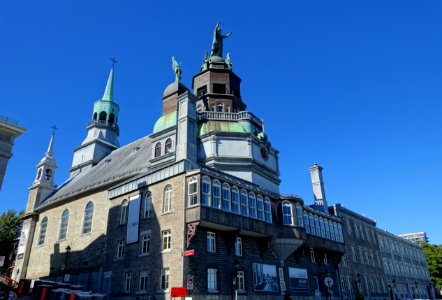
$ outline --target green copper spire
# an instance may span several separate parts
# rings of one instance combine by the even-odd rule
[[[102,98],[102,100],[114,101],[113,100],[113,90],[114,72],[114,66],[117,62],[117,61],[114,56],[112,59],[111,57],[112,65],[112,66],[108,79],[104,94]]]
[[[94,123],[108,124],[112,126],[116,126],[118,121],[119,106],[114,100],[113,94],[114,80],[114,67],[117,62],[115,58],[111,58],[112,64],[111,70],[108,78],[106,87],[102,98],[96,101],[95,100],[92,121]]]

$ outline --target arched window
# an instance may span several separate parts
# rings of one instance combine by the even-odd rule
[[[231,209],[233,213],[239,213],[239,191],[237,187],[235,186],[233,186],[232,189],[232,198]]]
[[[216,111],[219,112],[223,112],[224,110],[224,104],[222,103],[218,103],[216,106]]]
[[[338,224],[338,230],[339,240],[340,242],[344,242],[343,236],[342,225],[340,224]]]
[[[96,111],[93,115],[93,119],[94,121],[97,120],[97,115]]]
[[[108,122],[109,124],[113,124],[115,120],[115,116],[114,113],[110,113],[109,116]]]
[[[93,202],[89,201],[85,208],[83,224],[82,234],[86,234],[91,232],[93,216],[94,206]]]
[[[210,206],[211,204],[211,181],[209,177],[205,176],[204,176],[202,180],[202,204],[205,205]]]
[[[324,221],[325,225],[326,237],[328,239],[330,239],[330,232],[329,223],[328,219],[325,219]]]
[[[43,245],[45,241],[45,237],[47,229],[48,222],[48,218],[46,217],[44,217],[40,224],[40,229],[38,241],[38,245]]]
[[[335,240],[335,233],[334,226],[332,221],[329,222],[330,232],[330,236],[331,240]]]
[[[165,143],[165,154],[170,153],[172,150],[172,139],[170,138],[168,138]]]
[[[270,199],[267,197],[265,197],[264,202],[265,220],[266,222],[271,223],[272,223],[272,219],[271,204]]]
[[[223,184],[222,199],[222,206],[223,210],[230,211],[231,209],[230,186],[226,183]]]
[[[264,208],[263,197],[260,195],[258,195],[257,198],[257,216],[258,220],[264,220]]]
[[[316,232],[315,227],[313,214],[309,213],[309,218],[310,232],[311,234],[316,235]]]
[[[65,240],[66,238],[68,225],[69,217],[69,211],[66,209],[65,209],[62,214],[60,221],[59,238],[59,240]]]
[[[50,169],[46,169],[45,172],[45,176],[46,180],[51,180],[52,176],[52,170]]]
[[[305,210],[303,214],[304,218],[304,226],[306,230],[307,233],[310,233],[309,218],[308,214]]]
[[[146,196],[144,202],[144,212],[143,214],[145,218],[151,217],[152,215],[152,197],[150,193],[150,191]]]
[[[283,201],[282,204],[283,223],[285,225],[293,225],[293,217],[292,206],[290,202],[288,201]]]
[[[158,157],[161,156],[161,142],[157,142],[155,145],[154,157]]]
[[[321,234],[321,232],[319,222],[317,214],[316,216],[315,214],[314,219],[315,223],[316,235],[320,236]]]
[[[296,203],[296,212],[297,226],[303,226],[303,214],[301,205],[298,203]]]
[[[102,121],[106,121],[107,116],[106,112],[102,111],[103,112],[100,112],[99,116],[99,120]]]
[[[188,187],[188,206],[192,206],[197,204],[198,202],[197,194],[198,196],[197,178],[198,177],[194,176],[189,180]]]
[[[339,241],[339,234],[337,226],[337,223],[335,222],[333,222],[333,227],[335,235],[335,240],[338,241]]]
[[[128,216],[128,213],[129,201],[125,199],[126,200],[123,200],[121,204],[120,217],[120,224],[126,224]]]
[[[319,219],[319,220],[321,232],[320,236],[325,238],[326,237],[325,235],[325,231],[324,220],[321,216]]]
[[[163,205],[163,213],[166,213],[171,211],[172,209],[172,187],[171,185],[167,185],[164,190]]]
[[[256,197],[254,193],[252,192],[250,192],[249,195],[249,216],[255,218],[256,218]]]
[[[213,194],[213,199],[212,206],[216,208],[221,208],[221,185],[219,181],[215,179],[213,182],[213,186],[212,187],[213,191],[212,196]]]
[[[240,202],[241,206],[241,215],[247,216],[248,214],[248,200],[247,191],[244,189],[242,189],[241,192]]]

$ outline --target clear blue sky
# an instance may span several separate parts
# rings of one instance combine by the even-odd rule
[[[161,98],[163,90],[174,78],[171,66],[172,55],[182,62],[184,83],[190,87],[192,76],[199,70],[205,51],[210,49],[214,24],[221,18],[224,32],[233,31],[232,36],[224,42],[224,51],[231,53],[234,71],[242,78],[242,94],[249,110],[265,120],[267,133],[273,146],[280,150],[281,192],[298,194],[311,204],[313,200],[308,169],[314,161],[323,166],[328,204],[340,203],[377,221],[379,227],[394,233],[426,231],[432,243],[442,244],[442,172],[442,117],[442,1],[224,1],[64,1],[0,1],[0,114],[17,119],[27,130],[16,142],[0,195],[0,213],[10,208],[20,210],[25,208],[28,188],[35,178],[35,166],[46,151],[53,123],[59,127],[55,143],[55,157],[58,163],[56,181],[59,185],[67,178],[73,150],[86,136],[86,125],[91,118],[93,102],[102,96],[110,67],[109,58],[115,53],[119,61],[115,77],[115,97],[121,108],[119,121],[122,145],[151,133],[154,123],[161,113]]]

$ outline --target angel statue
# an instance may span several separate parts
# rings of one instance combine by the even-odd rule
[[[176,60],[174,56],[172,58],[172,69],[174,70],[175,76],[175,81],[179,82],[181,80],[182,76],[181,61],[179,64]]]
[[[214,30],[214,34],[213,41],[212,45],[211,56],[215,56],[222,57],[223,47],[223,41],[224,39],[229,37],[233,33],[231,32],[230,32],[225,35],[224,36],[221,32],[220,22],[218,21]]]

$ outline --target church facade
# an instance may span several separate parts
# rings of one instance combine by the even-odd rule
[[[357,279],[351,270],[341,276],[341,261],[348,248],[342,210],[335,210],[327,205],[322,177],[322,168],[315,163],[310,170],[315,200],[312,206],[296,195],[280,195],[279,189],[280,182],[278,152],[270,142],[261,119],[248,110],[241,92],[241,79],[233,72],[229,54],[223,58],[223,40],[231,35],[222,35],[221,28],[216,25],[211,55],[207,54],[199,71],[193,78],[191,90],[181,83],[181,66],[173,59],[176,78],[164,91],[162,99],[162,114],[156,122],[151,134],[122,147],[118,143],[119,128],[118,121],[119,107],[113,96],[114,65],[111,70],[103,97],[95,102],[86,138],[75,150],[69,179],[57,189],[54,183],[56,162],[53,156],[54,134],[46,153],[37,166],[37,176],[31,186],[13,278],[64,280],[107,295],[112,299],[170,299],[173,287],[187,287],[187,296],[197,299],[278,299],[287,291],[292,297],[310,299],[354,299],[357,293],[343,293],[341,278],[353,285]],[[386,290],[387,284],[381,265],[373,268]],[[386,291],[366,294],[373,299],[388,299]]]

